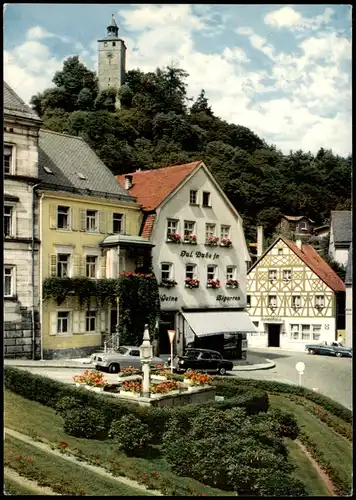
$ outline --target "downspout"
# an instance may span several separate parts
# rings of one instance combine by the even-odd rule
[[[41,184],[35,184],[32,188],[32,243],[31,247],[32,269],[31,277],[32,297],[31,324],[32,336],[32,359],[35,360],[36,350],[36,337],[35,332],[36,334],[35,321],[35,188]]]
[[[42,193],[40,197],[39,208],[39,218],[40,240],[39,265],[39,296],[40,318],[40,344],[41,360],[43,360],[43,297],[43,289],[42,285],[43,277],[43,271],[42,267],[43,259],[43,250],[42,246],[43,236],[43,201],[44,193]]]

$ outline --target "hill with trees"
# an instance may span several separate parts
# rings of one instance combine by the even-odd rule
[[[56,73],[53,79],[54,87],[47,89],[31,98],[31,105],[43,120],[46,129],[82,136],[114,174],[120,174],[140,169],[144,170],[199,160],[203,161],[219,181],[225,192],[244,220],[245,232],[248,241],[256,241],[256,224],[264,224],[266,235],[271,234],[281,214],[304,215],[316,221],[317,226],[327,222],[331,210],[351,209],[351,155],[345,158],[322,148],[315,154],[299,150],[285,155],[273,145],[268,144],[247,127],[229,123],[215,115],[202,89],[195,101],[187,95],[187,82],[188,75],[183,69],[171,66],[146,73],[138,69],[127,71],[124,84],[119,91],[121,109],[115,109],[116,90],[99,91],[96,74],[86,68],[75,55],[65,61],[62,70]]]

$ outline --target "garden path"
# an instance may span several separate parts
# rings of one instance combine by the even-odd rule
[[[58,496],[62,496],[58,493],[54,492],[51,488],[47,487],[41,486],[36,482],[18,474],[17,472],[12,469],[8,467],[4,467],[4,482],[6,482],[6,477],[8,477],[15,482],[20,484],[28,488],[34,492],[34,494],[44,495],[48,496],[51,495]]]
[[[115,476],[109,473],[104,469],[100,467],[92,465],[82,461],[76,459],[75,457],[69,456],[56,450],[54,450],[49,446],[41,442],[36,441],[29,437],[17,431],[4,427],[5,435],[8,434],[15,438],[34,446],[48,453],[61,457],[61,458],[75,463],[82,467],[87,469],[97,474],[108,477],[128,486],[142,490],[147,491],[151,494],[157,496],[164,496],[160,491],[156,490],[149,490],[143,485],[135,481],[122,476]]]
[[[333,483],[328,475],[324,472],[320,466],[308,451],[306,447],[297,439],[296,438],[295,442],[301,449],[308,458],[324,483],[328,491],[330,496],[337,496],[334,487]]]

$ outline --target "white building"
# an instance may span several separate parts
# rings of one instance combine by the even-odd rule
[[[35,195],[34,191],[39,182],[38,173],[38,145],[39,131],[42,121],[4,81],[4,236],[4,353],[6,357],[34,357],[36,352],[39,348],[39,329],[38,306],[39,288],[38,277],[39,271],[38,254],[39,244],[38,215],[35,202]]]
[[[346,290],[346,309],[345,313],[346,319],[346,326],[345,345],[352,347],[353,343],[353,336],[352,313],[352,243],[349,249],[348,260],[346,270],[345,282]]]
[[[351,211],[331,211],[330,226],[329,256],[334,260],[341,265],[346,266],[348,259],[348,253],[352,238],[352,230]]]
[[[202,337],[206,338],[204,347],[218,348],[217,342],[239,337],[230,334],[251,332],[255,330],[246,311],[247,266],[250,260],[243,230],[242,220],[204,163],[199,161],[193,163],[118,176],[118,180],[142,206],[144,215],[140,234],[154,244],[152,255],[154,272],[159,282],[162,314],[160,325],[160,354],[169,352],[167,329],[175,329],[178,353],[189,343],[202,346]]]
[[[250,335],[248,341],[250,347],[278,347],[303,351],[307,343],[324,341],[331,342],[336,340],[340,326],[344,320],[345,286],[341,279],[310,245],[302,245],[300,240],[295,243],[281,236],[269,247],[248,271],[248,297],[250,317],[256,327],[257,332]]]

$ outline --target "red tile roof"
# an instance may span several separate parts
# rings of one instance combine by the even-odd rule
[[[345,287],[344,283],[338,275],[316,251],[311,245],[305,244],[302,245],[302,250],[300,250],[296,244],[287,238],[281,237],[281,238],[290,249],[313,271],[322,281],[334,291],[345,291]]]
[[[144,219],[143,224],[141,230],[140,236],[149,239],[151,235],[154,223],[156,216],[156,214],[148,214]]]
[[[136,197],[138,203],[142,206],[143,210],[148,211],[155,210],[160,203],[183,181],[187,175],[199,165],[202,161],[198,161],[190,163],[144,171],[137,171],[132,173],[116,176],[116,178],[124,188],[125,186],[125,176],[128,175],[132,176],[132,186],[129,190],[129,195]]]

